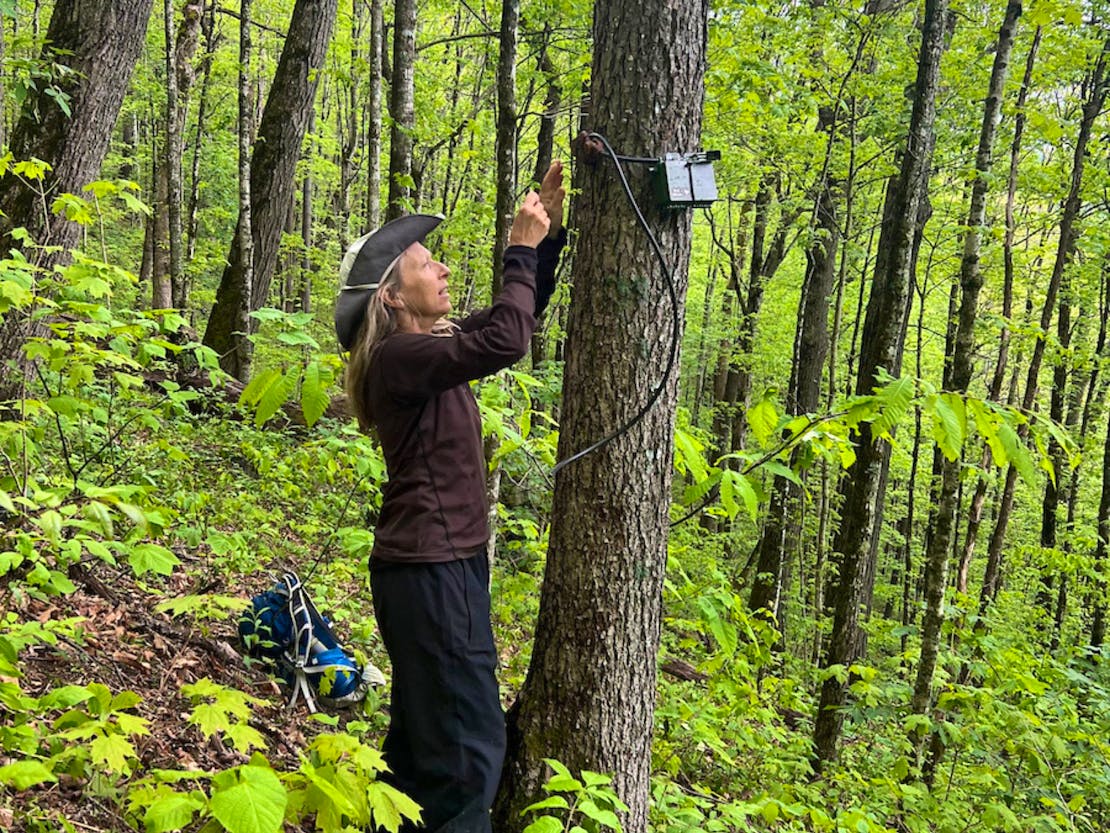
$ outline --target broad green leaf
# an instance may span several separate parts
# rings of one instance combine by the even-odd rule
[[[946,393],[935,397],[932,402],[933,430],[933,438],[947,459],[953,462],[959,458],[966,436],[966,413],[962,399],[958,395]]]
[[[220,732],[224,732],[230,728],[227,712],[223,709],[211,703],[203,703],[196,706],[187,722],[198,727],[205,737],[209,737]]]
[[[590,799],[585,799],[578,804],[577,808],[582,814],[604,826],[610,829],[620,831],[621,827],[619,820],[615,813],[609,810],[600,808]]]
[[[254,420],[255,426],[260,427],[278,412],[287,401],[294,388],[299,371],[295,368],[283,375],[278,375],[262,392],[258,401],[258,405]]]
[[[150,572],[165,576],[171,575],[175,566],[180,565],[180,560],[169,550],[162,546],[151,543],[143,543],[132,546],[126,559],[138,577]]]
[[[695,483],[705,480],[707,476],[707,470],[704,457],[704,448],[693,435],[680,429],[675,430],[675,442],[676,466],[680,472],[689,472]]]
[[[569,805],[566,798],[560,795],[552,795],[525,808],[522,814],[529,812],[552,808],[568,809]]]
[[[766,446],[778,423],[779,417],[769,390],[757,403],[747,411],[747,421],[754,435],[761,446]]]
[[[147,833],[164,833],[183,829],[190,824],[196,812],[204,807],[203,802],[189,794],[174,793],[156,798],[146,809],[143,820]]]
[[[396,833],[405,818],[418,823],[421,819],[421,807],[409,797],[395,788],[382,782],[374,781],[367,785],[367,796],[374,824],[381,826],[391,833]]]
[[[555,818],[550,816],[542,816],[524,828],[523,833],[563,833],[564,828],[562,822]]]
[[[0,767],[0,782],[17,790],[24,790],[45,782],[56,782],[57,778],[52,771],[39,761],[31,760],[23,760]]]
[[[1036,472],[1031,456],[1015,430],[1008,424],[1002,424],[999,428],[998,434],[1008,460],[1016,469],[1027,485],[1036,486]]]
[[[216,819],[231,833],[280,833],[287,800],[286,790],[273,770],[266,767],[248,764],[217,774],[213,779],[213,791],[210,801],[210,808]]]
[[[128,739],[121,735],[113,733],[96,737],[89,746],[93,762],[102,765],[108,771],[127,775],[131,770],[126,760],[136,757],[135,749]]]
[[[329,398],[321,379],[320,367],[318,362],[311,362],[305,368],[301,391],[301,403],[306,424],[311,427],[322,416],[329,404]]]
[[[274,368],[269,368],[261,372],[254,374],[240,396],[240,404],[254,405],[258,403],[265,392],[275,381],[281,377],[281,372]]]
[[[307,346],[316,350],[320,350],[318,342],[307,333],[299,330],[281,332],[275,338],[280,342],[292,346]]]

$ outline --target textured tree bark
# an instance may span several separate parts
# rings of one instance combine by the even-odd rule
[[[205,43],[205,50],[201,65],[202,79],[197,113],[196,126],[192,150],[189,191],[185,221],[187,244],[187,260],[191,260],[195,254],[198,225],[198,216],[200,185],[200,160],[207,132],[206,123],[210,101],[209,93],[211,88],[212,66],[217,46],[221,37],[215,26],[215,3],[208,3],[202,14],[201,29]]]
[[[361,139],[359,115],[363,108],[361,104],[362,92],[360,81],[362,73],[360,56],[365,22],[363,17],[365,6],[361,3],[354,3],[349,19],[350,27],[349,34],[350,46],[346,78],[337,79],[337,92],[343,93],[336,96],[337,113],[335,123],[338,153],[339,187],[335,197],[338,208],[337,226],[339,231],[340,250],[345,252],[352,240],[351,227],[353,205],[352,192],[356,178],[359,174],[356,168],[357,155]],[[312,132],[311,117],[308,131]]]
[[[971,380],[978,298],[983,282],[980,266],[980,239],[986,223],[986,201],[994,144],[1017,22],[1022,12],[1022,4],[1017,0],[1008,3],[998,38],[985,104],[965,232],[959,282],[961,294],[955,337],[944,383],[945,390],[960,394],[966,394]],[[944,600],[955,518],[958,508],[958,490],[961,459],[943,456],[940,466],[940,486],[934,508],[925,566],[925,589],[926,605],[920,658],[911,705],[913,713],[924,714],[932,707],[932,683],[940,647],[941,628],[944,621]],[[925,736],[916,732],[910,739],[919,747]]]
[[[928,181],[933,145],[933,127],[940,58],[943,51],[947,8],[947,0],[927,0],[911,121],[898,181],[889,193],[876,264],[874,281],[864,324],[856,389],[858,394],[870,393],[876,383],[876,373],[881,367],[893,375],[900,373],[910,295],[909,289],[919,215]],[[881,521],[883,497],[890,452],[890,444],[872,435],[870,425],[864,425],[860,433],[858,458],[846,477],[841,525],[833,549],[840,555],[838,580],[833,590],[835,610],[833,628],[824,667],[851,665],[860,655],[862,641],[859,623],[860,609],[870,605],[873,582],[875,538]],[[836,757],[849,685],[830,675],[823,684],[814,733],[814,769],[820,771],[824,763]]]
[[[382,83],[383,13],[383,0],[371,0],[369,89],[368,102],[369,114],[366,140],[367,158],[367,205],[366,210],[367,222],[364,232],[378,227],[381,222],[381,162],[382,118]]]
[[[1104,446],[1102,477],[1102,483],[1097,520],[1098,537],[1095,552],[1096,584],[1095,603],[1091,628],[1090,643],[1091,647],[1097,649],[1103,645],[1106,635],[1106,611],[1107,583],[1104,577],[1108,545],[1110,545],[1110,414],[1108,414]]]
[[[621,821],[627,833],[643,833],[647,825],[650,759],[670,497],[677,377],[671,374],[657,403],[641,420],[610,443],[557,473],[552,528],[532,664],[509,724],[510,747],[494,818],[494,829],[507,833],[522,830],[521,809],[541,794],[546,757],[555,757],[572,768],[615,773],[614,788],[631,809]],[[624,195],[610,161],[576,168],[578,196],[572,214],[580,233],[575,262],[575,292],[569,324],[559,455],[567,457],[628,421],[659,382],[671,345],[672,304],[663,274]],[[638,156],[698,147],[709,7],[706,0],[618,0],[595,7],[590,128],[606,135],[616,151]],[[664,213],[645,205],[646,214],[673,271],[679,311],[686,294],[691,220],[689,212]],[[646,171],[630,170],[633,194],[647,193]]]
[[[1081,188],[1087,151],[1094,120],[1101,111],[1107,94],[1106,60],[1110,53],[1110,38],[1105,43],[1087,79],[1088,98],[1083,104],[1080,124],[1074,152],[1069,191],[1061,214],[1056,255],[1040,319],[1041,332],[1047,332],[1051,324],[1057,296],[1061,286],[1066,268],[1072,257],[1078,236],[1077,220],[1082,203]],[[990,544],[980,599],[980,613],[985,612],[996,596],[1000,587],[1003,546],[1009,519],[1012,512],[1017,473],[1011,465],[1007,470],[1006,479]],[[1028,368],[1022,406],[1025,412],[1031,411],[1036,398],[1039,374],[1046,344],[1046,339],[1036,339]],[[1023,442],[1028,432],[1028,425],[1020,425],[1017,432]]]
[[[98,176],[134,65],[142,48],[153,0],[129,0],[113,3],[87,3],[76,0],[59,0],[53,8],[41,62],[57,62],[73,71],[56,85],[68,98],[68,116],[47,92],[56,92],[47,86],[27,99],[11,135],[10,150],[15,160],[39,158],[53,167],[41,184],[47,199],[10,172],[0,180],[0,235],[4,249],[21,245],[9,237],[12,228],[25,227],[37,244],[62,247],[60,252],[43,255],[39,263],[48,268],[69,258],[67,250],[77,243],[81,227],[46,210],[46,204],[60,193],[79,193],[83,186]]]
[[[417,21],[417,0],[396,0],[394,16],[394,33],[389,112],[391,117],[389,183],[387,210],[385,220],[390,221],[404,215],[412,198],[412,169],[414,113],[414,68],[416,56],[415,44]]]
[[[296,185],[295,172],[315,96],[319,69],[322,65],[336,16],[337,0],[297,0],[272,86],[264,107],[253,152],[250,156],[249,205],[241,205],[238,228],[203,340],[221,356],[221,367],[241,380],[248,378],[250,361],[245,334],[250,332],[250,319],[242,315],[266,305],[288,206]],[[243,255],[249,227],[252,258]],[[245,280],[247,264],[252,264],[250,281]]]
[[[195,77],[192,63],[198,42],[203,5],[199,0],[185,0],[182,12],[182,20],[175,37],[173,33],[173,0],[165,0],[164,7],[165,21],[167,86],[166,95],[166,137],[163,167],[166,173],[166,199],[170,282],[173,305],[181,309],[187,308],[188,294],[184,265],[184,247],[182,207],[184,200],[183,174],[184,134],[188,100]]]
[[[54,4],[41,61],[61,64],[73,71],[56,85],[68,98],[68,116],[48,93],[56,91],[46,86],[27,98],[11,134],[8,148],[15,160],[41,159],[52,166],[42,182],[30,187],[12,172],[0,179],[0,251],[24,247],[10,236],[13,228],[25,228],[37,244],[61,247],[55,252],[25,251],[27,257],[47,270],[68,260],[69,250],[79,242],[80,226],[47,210],[48,203],[60,193],[79,193],[84,185],[98,177],[137,57],[143,46],[153,0],[122,0],[112,3],[90,3],[79,0],[59,0]],[[26,372],[19,358],[32,325],[26,316],[8,315],[0,327],[0,360],[13,371],[0,373],[0,400],[14,397]]]
[[[495,297],[501,290],[502,256],[507,244],[509,229],[513,219],[517,173],[517,146],[516,60],[520,7],[520,0],[503,0],[499,34],[499,56],[497,74],[497,111],[495,145],[496,167],[495,229],[492,257],[492,291]]]

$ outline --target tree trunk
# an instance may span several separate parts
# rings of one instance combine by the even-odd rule
[[[187,102],[195,76],[192,63],[198,41],[202,6],[197,0],[185,0],[182,21],[174,39],[173,32],[173,0],[164,0],[164,25],[166,44],[166,136],[163,166],[166,178],[166,199],[169,263],[169,275],[173,305],[181,310],[187,306],[188,298],[184,267],[182,206],[184,193],[182,177],[183,143]]]
[[[136,60],[143,46],[153,0],[121,0],[111,3],[91,3],[80,0],[56,0],[40,62],[45,65],[56,63],[71,69],[54,87],[46,85],[27,97],[7,147],[15,161],[41,159],[52,166],[42,181],[29,185],[10,171],[0,181],[0,251],[24,246],[10,236],[13,228],[25,228],[36,244],[60,247],[56,251],[26,250],[25,255],[48,271],[69,259],[69,251],[81,239],[79,225],[49,211],[47,194],[80,193],[82,187],[98,177]],[[14,372],[0,373],[0,400],[14,398],[25,375],[21,349],[32,328],[29,316],[10,314],[0,325],[0,362],[14,366]],[[69,116],[49,94],[60,92],[68,97]]]
[[[656,405],[612,442],[560,471],[556,478],[551,536],[532,662],[509,726],[510,746],[493,828],[506,833],[523,829],[522,808],[541,795],[546,756],[555,758],[572,768],[614,773],[614,790],[631,808],[622,820],[626,833],[643,833],[647,825],[651,743],[667,543],[677,378],[670,376]],[[575,293],[569,326],[559,453],[563,459],[625,423],[658,384],[671,346],[672,303],[662,272],[624,195],[610,161],[576,168],[578,196],[572,214],[582,234],[575,260]],[[606,136],[619,153],[657,155],[663,148],[695,148],[699,140],[708,10],[707,0],[618,0],[595,7],[591,127]],[[690,212],[665,213],[643,206],[674,275],[679,312],[686,294],[691,222]],[[633,194],[646,192],[646,171],[630,170]],[[626,71],[630,61],[640,69],[635,75]]]
[[[313,243],[313,181],[310,168],[306,168],[302,183],[301,222],[302,250],[300,284],[300,307],[303,312],[311,312],[311,299],[313,264],[311,255]],[[313,112],[309,120],[308,131],[313,132],[315,121]]]
[[[68,250],[78,243],[81,227],[62,216],[49,213],[47,203],[59,193],[80,193],[82,186],[97,178],[136,61],[143,46],[153,0],[123,0],[113,3],[88,3],[77,0],[57,0],[52,13],[40,62],[61,64],[72,70],[52,86],[45,86],[27,98],[11,136],[9,150],[16,161],[38,158],[51,165],[42,182],[31,188],[12,172],[0,179],[0,237],[4,249],[22,246],[9,236],[13,228],[24,227],[38,245],[60,246],[59,252],[42,253],[39,262],[45,269],[68,260]],[[59,92],[68,97],[69,116],[50,94]]]
[[[1013,313],[1013,296],[1014,268],[1013,255],[1015,228],[1014,209],[1016,201],[1017,180],[1026,115],[1025,107],[1032,81],[1032,74],[1041,37],[1041,28],[1037,27],[1025,63],[1023,79],[1016,105],[1014,132],[1010,148],[1010,160],[1005,211],[1005,231],[1003,243],[1004,273],[1003,298],[1003,324],[999,338],[999,350],[988,394],[990,401],[1000,401],[1006,370],[1011,335],[1009,323]],[[967,593],[970,566],[982,520],[982,514],[990,478],[985,473],[990,460],[990,451],[984,447],[980,462],[980,472],[970,504],[967,526],[957,579],[957,590],[962,593]]]
[[[495,297],[501,290],[502,257],[507,243],[509,230],[514,214],[517,171],[516,157],[517,153],[516,56],[520,6],[520,0],[502,0],[502,12],[500,26],[500,47],[497,74],[497,111],[495,145],[496,167],[495,226],[492,256],[492,292]]]
[[[994,140],[999,119],[1016,26],[1022,11],[1020,0],[1010,0],[999,34],[984,110],[964,237],[959,283],[961,294],[955,337],[944,383],[945,390],[958,394],[966,394],[971,380],[978,298],[983,282],[980,266],[981,235],[986,224],[986,203]],[[958,491],[961,459],[958,454],[945,454],[940,465],[940,486],[932,520],[932,532],[928,540],[925,569],[925,591],[926,605],[920,658],[911,705],[913,713],[924,714],[932,707],[932,685],[940,644],[940,634],[944,619],[944,597],[947,586],[947,575],[958,503]],[[910,740],[918,744],[925,735],[916,735]]]
[[[203,342],[221,355],[221,367],[241,380],[248,378],[250,361],[244,337],[234,333],[250,333],[249,321],[239,320],[241,310],[254,311],[266,305],[288,204],[296,187],[295,172],[315,96],[319,68],[323,63],[337,11],[337,0],[297,0],[272,86],[263,111],[254,151],[250,156],[249,206],[240,206],[239,233],[233,242]],[[254,257],[243,256],[247,225]],[[252,280],[246,281],[245,266],[253,261]]]
[[[1090,640],[1091,647],[1097,650],[1101,648],[1105,640],[1106,632],[1106,607],[1107,589],[1106,572],[1107,550],[1110,543],[1110,409],[1108,409],[1107,426],[1104,445],[1102,483],[1097,521],[1097,529],[1098,535],[1093,568],[1096,576],[1095,587],[1095,601]]]
[[[539,58],[539,66],[547,82],[547,89],[543,111],[537,136],[537,153],[533,179],[537,183],[541,182],[553,158],[554,152],[554,142],[557,118],[563,90],[559,85],[556,70],[548,54],[548,40],[550,36],[550,24],[545,24],[544,45]],[[531,351],[533,368],[537,369],[545,361],[547,348],[545,337],[546,328],[537,328],[533,335]],[[562,269],[566,270],[565,262]]]
[[[371,0],[369,90],[368,101],[369,115],[366,142],[367,162],[367,200],[365,233],[381,225],[381,158],[382,122],[382,77],[383,19],[383,0]]]
[[[912,116],[897,184],[891,189],[889,211],[885,213],[873,284],[864,326],[856,388],[858,394],[869,394],[877,383],[876,374],[880,367],[896,377],[900,372],[910,294],[909,289],[919,214],[927,186],[934,142],[933,127],[940,58],[943,50],[947,9],[947,0],[927,0]],[[833,628],[824,667],[850,665],[861,655],[862,635],[859,623],[860,609],[870,605],[873,582],[874,548],[881,520],[885,481],[890,455],[890,443],[872,435],[870,424],[864,424],[860,433],[858,456],[846,479],[842,518],[833,551],[840,553],[839,574],[834,591],[835,611]],[[830,675],[823,684],[814,733],[814,766],[817,771],[836,756],[849,684]]]
[[[1075,147],[1069,190],[1060,219],[1057,250],[1040,320],[1041,332],[1047,332],[1051,323],[1056,300],[1066,268],[1071,259],[1078,235],[1076,222],[1081,206],[1081,187],[1088,144],[1095,118],[1101,111],[1107,92],[1106,60],[1110,51],[1110,39],[1107,39],[1085,85],[1090,95],[1083,105],[1081,121]],[[1003,544],[1012,509],[1017,475],[1014,466],[1007,468],[1006,479],[990,544],[980,600],[980,612],[984,612],[993,601],[1000,587]],[[1027,375],[1022,410],[1030,413],[1036,398],[1037,383],[1046,343],[1045,339],[1037,338],[1034,344]],[[1027,435],[1029,426],[1022,424],[1017,431],[1022,442]]]
[[[414,73],[416,53],[415,44],[417,21],[417,0],[395,0],[393,54],[389,108],[391,118],[389,184],[387,212],[385,218],[387,222],[400,217],[409,210],[413,195],[412,169],[414,114]]]
[[[201,86],[191,164],[190,188],[189,192],[186,218],[187,240],[187,252],[186,259],[190,260],[194,257],[198,227],[198,216],[200,181],[200,160],[202,153],[203,141],[207,134],[206,123],[212,74],[211,70],[218,43],[222,38],[215,28],[215,3],[210,1],[202,14],[201,27],[205,42],[205,51],[201,68],[203,75]]]
[[[791,379],[786,394],[786,411],[794,415],[817,412],[820,404],[823,371],[829,345],[828,316],[835,275],[836,255],[839,244],[839,223],[836,210],[840,189],[840,180],[828,172],[836,138],[835,112],[829,107],[822,109],[817,130],[827,136],[825,171],[813,213],[813,241],[806,251],[806,265],[794,344]],[[785,623],[782,602],[788,589],[790,556],[796,552],[801,542],[801,511],[805,492],[798,484],[782,476],[775,476],[769,510],[758,545],[758,560],[749,603],[751,611],[765,610],[784,633]]]

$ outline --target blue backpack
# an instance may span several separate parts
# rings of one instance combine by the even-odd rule
[[[293,691],[287,708],[292,708],[302,694],[311,713],[315,712],[317,698],[322,706],[349,707],[362,701],[371,685],[384,685],[385,679],[380,670],[368,663],[361,669],[353,657],[341,647],[328,622],[318,611],[295,573],[288,572],[272,588],[254,597],[250,608],[239,618],[238,629],[240,641],[249,656],[267,663]]]

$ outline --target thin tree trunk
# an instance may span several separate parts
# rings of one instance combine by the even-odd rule
[[[364,231],[377,228],[381,223],[381,153],[382,131],[382,80],[383,18],[383,0],[371,0],[369,89],[368,100],[369,115],[366,141],[367,161],[367,222]]]
[[[221,367],[244,383],[249,379],[252,346],[249,340],[251,303],[255,277],[253,236],[252,197],[250,167],[253,127],[250,74],[252,42],[250,28],[252,0],[240,0],[240,65],[238,98],[239,116],[238,178],[239,184],[239,212],[233,257],[228,265],[236,269],[238,295],[231,300],[231,330],[228,334],[229,352],[220,356]],[[213,327],[209,321],[209,334]]]
[[[502,11],[499,36],[500,48],[497,75],[497,111],[495,145],[496,167],[495,229],[492,257],[492,291],[495,297],[501,290],[502,256],[506,246],[514,211],[517,171],[517,154],[516,72],[517,34],[519,24],[520,0],[502,0]]]
[[[211,70],[217,46],[222,37],[215,28],[215,2],[208,2],[207,7],[202,14],[201,27],[205,42],[205,51],[201,66],[203,75],[198,107],[191,164],[190,185],[185,223],[187,232],[187,260],[192,260],[195,255],[198,226],[198,217],[200,182],[200,161],[207,131],[206,127],[212,74]]]
[[[414,126],[414,68],[416,55],[415,44],[417,21],[417,0],[395,0],[393,54],[389,111],[391,117],[389,185],[386,221],[395,219],[405,214],[413,198],[413,144],[412,133]]]
[[[876,374],[880,367],[893,375],[900,374],[909,299],[910,273],[921,205],[926,191],[934,141],[933,126],[940,57],[943,51],[947,8],[946,0],[927,0],[913,109],[907,141],[897,185],[891,191],[890,211],[886,214],[864,330],[857,382],[857,393],[869,394],[877,382]],[[841,524],[833,550],[841,555],[835,597],[835,617],[824,668],[836,665],[850,666],[861,653],[860,610],[869,606],[874,566],[874,548],[881,517],[890,447],[886,441],[872,435],[870,424],[865,424],[860,432],[858,457],[847,477]],[[836,757],[849,685],[830,675],[823,684],[814,733],[814,769],[820,771],[824,763]]]
[[[1022,2],[1012,0],[1008,4],[999,34],[984,110],[964,237],[959,283],[961,292],[956,333],[944,385],[945,390],[961,395],[966,394],[971,380],[978,298],[983,282],[980,266],[981,235],[986,224],[986,203],[994,140],[999,119],[1017,22],[1022,12]],[[941,461],[939,490],[926,554],[925,575],[926,606],[921,652],[911,705],[913,713],[924,714],[932,708],[932,684],[940,646],[940,634],[944,619],[944,602],[954,525],[958,508],[958,491],[961,459],[959,454],[948,451]],[[911,741],[920,744],[925,735],[914,732]],[[962,399],[951,399],[952,407],[962,407]]]

